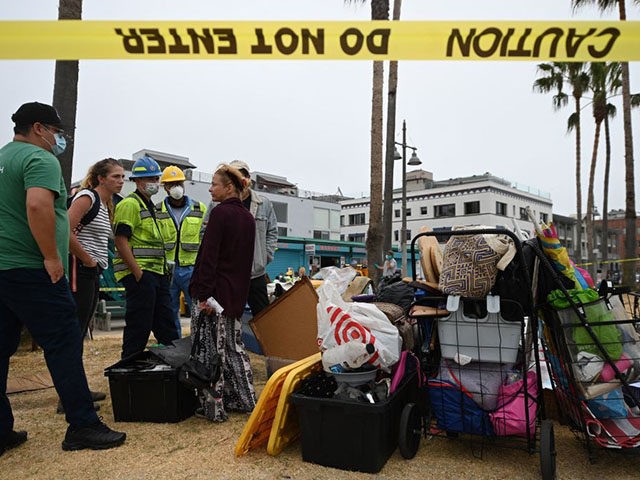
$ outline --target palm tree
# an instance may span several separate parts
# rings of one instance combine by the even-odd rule
[[[370,202],[369,223],[366,240],[367,260],[370,267],[382,261],[384,235],[382,225],[382,193],[383,189],[382,160],[383,109],[384,69],[382,61],[374,61],[373,65],[371,125],[370,160]],[[371,20],[389,20],[389,0],[371,0]],[[381,274],[376,268],[370,268],[369,272],[375,286]],[[362,4],[367,0],[360,0]],[[347,0],[350,4],[351,0]]]
[[[603,265],[605,269],[602,276],[603,278],[607,278],[608,264],[608,207],[608,200],[610,176],[611,152],[610,127],[609,118],[614,118],[617,112],[616,108],[613,104],[609,103],[607,105],[607,114],[604,119],[605,143],[605,164],[604,179],[603,202],[602,225],[602,233],[601,240]]]
[[[615,107],[609,104],[607,96],[609,92],[616,92],[620,87],[620,64],[616,62],[607,63],[603,62],[592,62],[589,67],[590,75],[590,88],[593,93],[592,112],[595,123],[594,141],[589,176],[589,181],[587,195],[587,214],[585,219],[587,240],[587,256],[590,264],[592,277],[596,279],[596,273],[594,253],[594,227],[593,223],[594,201],[594,191],[595,173],[597,161],[597,154],[600,138],[601,126],[612,111],[615,116]],[[605,195],[608,195],[607,183],[608,179],[608,168],[605,168]],[[606,250],[606,238],[604,236],[602,245]],[[604,208],[608,208],[608,203]]]
[[[637,249],[636,234],[628,234],[636,231],[636,216],[633,147],[632,132],[630,79],[628,62],[622,62],[622,83],[623,117],[625,149],[625,187],[626,191],[625,202],[625,231],[626,229],[624,256],[628,259],[635,258]],[[572,6],[576,9],[588,4],[597,4],[601,11],[612,9],[617,5],[620,21],[626,21],[626,5],[625,0],[572,0]],[[623,284],[628,285],[635,285],[635,262],[623,262]],[[635,4],[640,2],[636,0]]]
[[[575,257],[578,262],[582,262],[582,234],[581,230],[582,214],[581,159],[581,124],[580,119],[581,99],[589,84],[589,77],[583,63],[552,62],[538,65],[538,72],[542,75],[534,83],[534,90],[544,93],[556,92],[553,97],[553,104],[555,111],[568,104],[568,95],[563,92],[564,84],[568,84],[572,89],[572,96],[574,100],[574,111],[568,119],[568,131],[576,130],[576,160],[576,211],[578,222],[576,232]]]
[[[68,191],[70,186],[72,173],[77,104],[79,60],[57,60],[55,66],[55,74],[53,98],[53,105],[58,111],[70,135],[65,152],[59,156],[63,177]],[[80,20],[82,15],[82,0],[59,0],[58,20],[71,19]]]
[[[394,160],[395,140],[396,101],[397,97],[398,67],[398,61],[390,61],[389,68],[387,117],[386,138],[385,167],[383,209],[383,221],[384,251],[391,250],[392,226],[393,196]],[[400,20],[401,5],[403,0],[394,0],[393,19],[395,21]]]

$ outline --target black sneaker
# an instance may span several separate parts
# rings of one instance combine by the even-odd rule
[[[65,413],[64,408],[60,400],[59,400],[56,411],[57,414],[63,414]],[[101,407],[100,406],[100,405],[94,402],[93,405],[95,411],[99,411]]]
[[[93,403],[94,402],[96,402],[101,401],[106,399],[106,395],[104,392],[94,391],[90,391]]]
[[[0,440],[0,456],[6,451],[17,447],[26,442],[27,438],[27,431],[13,431],[12,429],[4,439]]]
[[[100,420],[97,424],[84,427],[75,427],[69,426],[62,444],[62,449],[66,451],[88,449],[99,450],[113,448],[122,445],[126,438],[126,433],[114,431]]]

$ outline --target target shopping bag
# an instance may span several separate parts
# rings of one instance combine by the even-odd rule
[[[397,328],[389,322],[385,314],[373,304],[357,302],[344,302],[337,290],[331,283],[325,282],[318,291],[319,301],[317,308],[318,336],[318,345],[322,351],[347,342],[354,341],[374,344],[375,351],[368,362],[376,367],[387,371],[399,360],[402,341]]]

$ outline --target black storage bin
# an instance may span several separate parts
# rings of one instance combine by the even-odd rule
[[[302,454],[303,460],[325,466],[377,474],[397,447],[400,419],[404,406],[408,403],[414,401],[417,395],[417,375],[414,371],[402,383],[396,392],[385,401],[372,404],[328,398],[309,397],[294,392],[290,397],[297,410],[301,432]]]
[[[192,416],[195,412],[197,401],[194,391],[187,388],[178,381],[178,371],[174,368],[167,365],[146,350],[121,361],[105,369],[104,373],[108,378],[115,421],[164,422],[174,423]]]

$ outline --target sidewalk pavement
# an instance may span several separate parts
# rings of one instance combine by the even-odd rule
[[[124,319],[116,319],[116,322],[112,321],[113,325],[111,331],[106,331],[94,328],[92,332],[93,338],[108,337],[112,338],[117,337],[122,337],[122,334],[124,326]],[[189,333],[190,329],[191,317],[181,316],[182,337]]]

